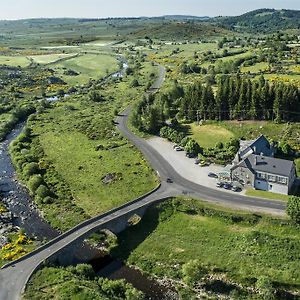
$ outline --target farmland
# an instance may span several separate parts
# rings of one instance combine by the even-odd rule
[[[87,83],[91,79],[95,79],[107,76],[107,75],[117,71],[119,67],[118,66],[118,62],[116,58],[110,55],[102,54],[86,54],[84,55],[80,55],[77,57],[72,58],[52,64],[51,66],[60,77],[70,85],[83,84]],[[69,69],[78,73],[74,75],[67,75],[64,71]]]

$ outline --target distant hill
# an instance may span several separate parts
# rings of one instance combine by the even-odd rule
[[[172,41],[181,40],[188,40],[222,36],[225,34],[227,35],[234,34],[228,30],[216,25],[194,20],[184,21],[174,21],[166,20],[162,22],[157,22],[150,24],[145,23],[143,28],[132,32],[131,37],[136,38],[143,38],[146,36],[152,39],[159,39]]]
[[[253,33],[259,32],[266,33],[289,29],[300,29],[300,10],[286,10],[264,9],[260,9],[258,10],[252,11],[244,14],[240,16],[232,17],[222,17],[214,18],[213,21],[225,26],[229,29],[233,29],[237,31],[245,31]]]
[[[189,20],[198,20],[196,21],[204,20],[208,20],[211,18],[207,16],[197,16],[181,15],[164,15],[166,16],[157,17],[167,20],[176,20],[180,21]]]

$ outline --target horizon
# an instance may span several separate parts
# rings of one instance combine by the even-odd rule
[[[254,10],[266,8],[269,9],[275,9],[300,10],[300,4],[298,0],[254,0],[249,3],[245,3],[241,4],[239,0],[224,0],[221,5],[219,0],[211,0],[208,4],[202,0],[188,0],[183,3],[178,0],[153,0],[151,2],[145,2],[141,5],[139,0],[129,0],[125,3],[120,0],[112,0],[108,3],[103,4],[104,0],[78,0],[74,1],[68,0],[61,1],[57,0],[46,0],[42,3],[36,0],[27,0],[20,2],[20,0],[10,0],[9,3],[3,0],[0,0],[2,8],[0,12],[0,20],[3,21],[33,19],[57,19],[62,18],[79,19],[77,18],[85,19],[132,18],[172,16],[173,15],[201,17],[234,16],[240,15]],[[58,11],[57,7],[61,8]]]

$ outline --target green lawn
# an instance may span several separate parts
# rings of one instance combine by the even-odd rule
[[[104,77],[109,74],[118,70],[118,62],[116,58],[110,55],[102,54],[84,54],[77,57],[55,63],[52,66],[57,73],[62,77],[62,79],[70,85],[83,84],[87,83],[91,79],[98,79]],[[69,69],[75,71],[80,74],[77,76],[70,76],[64,75],[64,70]]]
[[[0,65],[5,65],[18,67],[17,66],[23,67],[27,67],[30,63],[30,61],[27,57],[23,56],[8,56],[0,55]]]
[[[120,234],[118,239],[119,245],[112,253],[116,257],[126,260],[128,264],[137,266],[145,272],[154,275],[182,280],[181,266],[191,260],[198,259],[213,278],[218,278],[225,281],[230,280],[251,287],[260,276],[267,276],[280,287],[290,289],[300,289],[300,270],[298,266],[300,241],[299,229],[288,224],[285,220],[268,218],[250,214],[226,211],[210,207],[195,200],[170,200],[169,202],[162,204],[157,208],[150,209],[140,223]]]
[[[284,195],[276,193],[274,193],[266,191],[256,190],[252,189],[248,189],[246,192],[247,197],[248,196],[251,196],[260,198],[264,198],[274,200],[279,200],[288,201],[289,197],[288,195]]]
[[[227,142],[232,138],[234,138],[234,134],[230,131],[229,130],[217,125],[202,125],[200,126],[195,123],[194,123],[190,125],[192,135],[190,136],[198,142],[201,147],[208,148],[213,147],[219,142],[223,142],[223,143]]]

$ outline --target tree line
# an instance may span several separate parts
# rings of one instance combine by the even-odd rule
[[[231,76],[220,76],[217,81],[216,88],[209,83],[203,84],[200,82],[195,83],[184,89],[175,81],[171,89],[166,93],[156,96],[152,95],[146,96],[137,104],[133,112],[132,118],[132,122],[134,126],[143,131],[150,132],[158,132],[160,128],[164,125],[166,120],[171,120],[171,124],[179,119],[185,119],[190,121],[211,120],[272,120],[277,122],[286,121],[300,121],[300,93],[297,87],[293,85],[280,82],[271,83],[265,80],[263,76],[255,80],[250,80],[249,78],[238,75]]]

